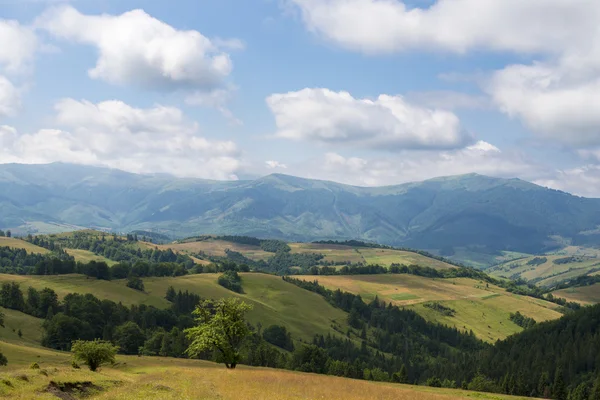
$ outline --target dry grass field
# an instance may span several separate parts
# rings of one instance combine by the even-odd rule
[[[20,248],[24,249],[29,253],[35,253],[44,254],[49,253],[49,250],[32,244],[23,240],[14,238],[0,237],[0,247]]]
[[[553,295],[559,297],[564,298],[568,301],[578,302],[584,305],[588,305],[600,303],[600,283],[598,283],[593,285],[580,287],[569,288],[553,292]]]

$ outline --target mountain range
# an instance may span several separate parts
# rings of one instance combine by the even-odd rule
[[[176,238],[202,234],[234,234],[302,241],[358,239],[397,246],[419,248],[451,256],[460,247],[487,254],[503,251],[539,253],[567,244],[592,245],[600,242],[600,199],[585,198],[546,188],[518,179],[502,179],[473,174],[439,178],[413,183],[381,187],[359,187],[276,174],[253,180],[217,181],[176,177],[156,174],[135,174],[113,169],[59,163],[40,165],[0,164],[0,228],[9,228],[20,233],[35,230],[39,223],[101,228],[126,232],[134,230],[154,231]]]

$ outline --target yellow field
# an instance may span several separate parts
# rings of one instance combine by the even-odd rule
[[[93,253],[87,250],[75,249],[64,249],[68,254],[74,257],[76,261],[84,263],[88,263],[91,261],[105,262],[107,265],[111,266],[117,263],[116,261],[110,260],[102,256]]]
[[[361,295],[365,301],[371,301],[376,295],[380,300],[413,309],[429,321],[437,322],[466,331],[472,330],[481,339],[492,342],[521,331],[523,329],[509,320],[509,313],[519,311],[525,315],[533,318],[538,322],[559,318],[558,305],[541,300],[509,293],[502,288],[467,278],[445,279],[434,279],[408,275],[387,275],[321,276],[302,276],[298,278],[310,281],[318,280],[319,284],[331,289],[337,289]],[[455,316],[447,316],[424,306],[425,302],[435,301],[456,311]]]
[[[553,295],[557,297],[564,298],[568,301],[578,302],[584,305],[588,305],[600,303],[600,283],[598,283],[593,285],[580,287],[569,288],[553,292]]]
[[[63,384],[88,382],[94,385],[94,390],[86,394],[95,399],[118,399],[131,400],[140,399],[175,400],[210,399],[238,400],[331,399],[356,400],[360,399],[399,400],[419,399],[428,400],[465,399],[469,398],[490,399],[518,399],[515,397],[447,389],[436,389],[427,387],[373,382],[274,369],[239,366],[234,370],[228,370],[221,365],[205,361],[154,357],[118,356],[114,366],[101,368],[98,373],[89,372],[83,365],[81,369],[70,368],[70,354],[45,349],[21,346],[10,343],[0,342],[0,347],[9,360],[9,365],[0,369],[0,396],[16,400],[43,399],[58,399],[47,391],[52,382]],[[26,367],[33,362],[37,362],[41,369],[33,370]]]
[[[20,248],[24,249],[29,253],[34,253],[45,254],[51,252],[46,249],[32,244],[23,240],[14,238],[0,237],[0,247]]]

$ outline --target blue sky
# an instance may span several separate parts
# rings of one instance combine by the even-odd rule
[[[277,172],[360,185],[383,185],[472,172],[504,177],[518,177],[582,195],[600,196],[600,31],[596,22],[600,16],[600,3],[589,0],[462,0],[415,1],[385,0],[209,0],[84,1],[0,0],[0,162],[42,163],[60,161],[113,167],[135,172],[164,172],[177,175],[216,179],[242,179]]]

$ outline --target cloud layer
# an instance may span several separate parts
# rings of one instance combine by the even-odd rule
[[[357,99],[347,92],[335,92],[328,89],[318,88],[313,89],[307,88],[299,91],[272,95],[267,98],[267,103],[274,116],[278,130],[275,136],[283,138],[337,144],[348,144],[377,149],[389,150],[435,148],[440,149],[462,147],[472,140],[462,127],[458,118],[455,114],[443,110],[423,108],[410,104],[401,96],[380,95],[377,99]]]
[[[134,172],[160,172],[183,176],[219,179],[236,179],[235,174],[240,165],[238,148],[232,141],[213,141],[198,135],[196,124],[186,121],[182,112],[178,108],[161,106],[145,109],[134,108],[120,101],[107,101],[95,104],[90,102],[65,99],[56,104],[56,123],[62,129],[43,129],[31,134],[19,134],[16,129],[5,126],[0,131],[0,158],[4,162],[43,163],[59,161],[108,166]]]

